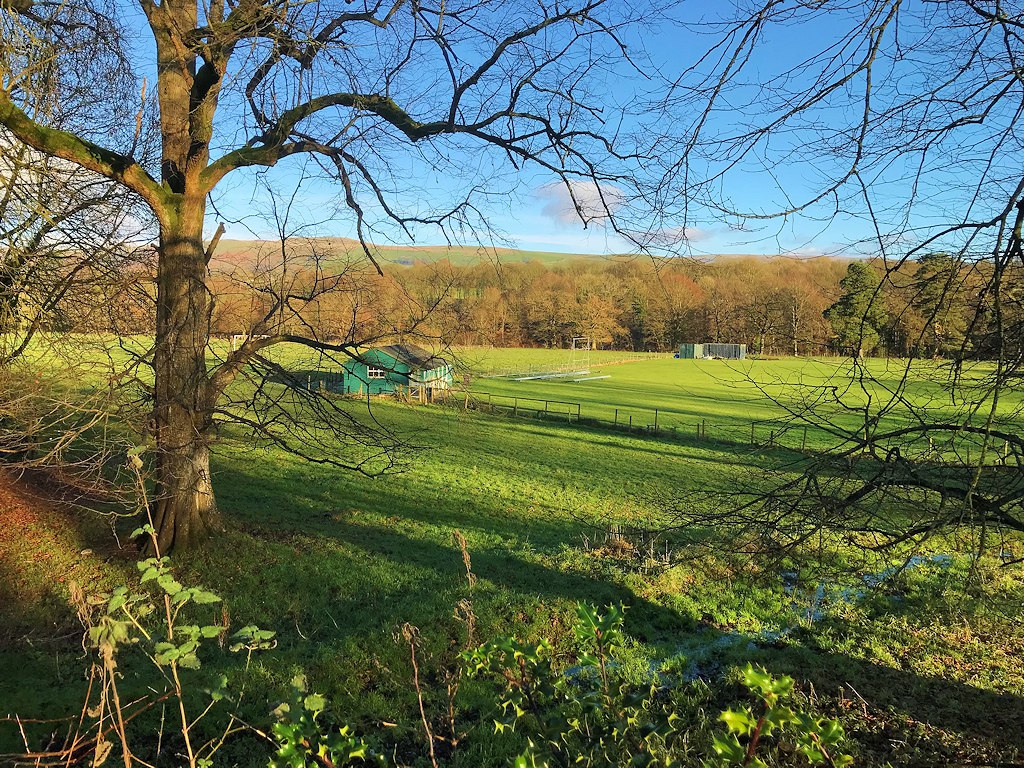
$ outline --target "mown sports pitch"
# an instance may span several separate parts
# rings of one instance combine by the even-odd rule
[[[982,365],[963,373],[955,399],[949,385],[950,366],[936,361],[864,360],[863,371],[854,369],[848,359],[682,360],[665,355],[650,355],[647,360],[616,364],[595,354],[583,375],[536,378],[546,365],[553,371],[565,370],[568,351],[538,350],[533,361],[524,349],[517,352],[518,364],[535,372],[523,375],[476,378],[472,387],[477,398],[525,413],[545,411],[550,415],[566,414],[567,422],[579,417],[649,431],[657,424],[659,430],[670,434],[701,436],[708,440],[752,444],[773,442],[791,447],[825,448],[834,446],[835,438],[821,431],[814,423],[798,418],[813,401],[819,418],[824,415],[848,429],[856,429],[864,417],[853,409],[862,408],[870,397],[873,408],[888,407],[887,424],[906,423],[917,412],[933,420],[961,418],[965,410],[964,395],[987,396],[983,386],[972,392],[971,378],[981,379],[988,369]],[[1021,422],[1021,393],[1003,393],[996,422],[1014,430]],[[505,351],[495,350],[491,359],[478,352],[480,370],[492,370],[502,365]],[[983,418],[988,412],[983,407],[976,416]],[[871,379],[861,377],[865,370]]]

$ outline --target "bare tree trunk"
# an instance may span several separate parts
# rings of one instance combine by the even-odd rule
[[[157,487],[155,524],[161,551],[194,545],[222,528],[213,493],[210,475],[208,438],[211,421],[205,353],[209,336],[211,301],[205,282],[206,271],[202,235],[204,199],[185,196],[175,215],[161,227],[155,357],[155,397],[154,420],[158,453],[156,473]]]
[[[799,335],[799,316],[797,303],[793,302],[791,306],[791,322],[792,344],[792,353],[794,357],[799,355],[798,341]]]

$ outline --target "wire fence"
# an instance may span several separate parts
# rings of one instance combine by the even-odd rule
[[[830,431],[801,422],[776,419],[716,421],[658,408],[598,406],[579,402],[517,396],[479,391],[466,395],[464,407],[481,411],[612,430],[669,439],[723,443],[770,449],[785,449],[802,452],[815,451],[845,443],[848,448],[854,444],[843,439],[852,433],[845,430]],[[952,440],[940,442],[927,437],[901,444],[907,458],[940,466],[970,466],[979,460],[988,465],[1019,465],[1024,459],[1005,441],[983,442],[982,437],[961,435]]]
[[[717,423],[704,418],[696,419],[667,410],[607,406],[600,409],[592,408],[588,409],[580,402],[507,395],[485,392],[476,392],[466,400],[467,407],[481,411],[506,414],[517,417],[539,418],[566,424],[606,428],[631,433],[670,438],[685,438],[759,446],[807,450],[819,435],[804,425],[797,426],[781,420],[769,420]]]

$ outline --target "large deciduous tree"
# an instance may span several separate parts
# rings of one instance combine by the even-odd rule
[[[619,63],[635,66],[623,29],[648,15],[608,0],[520,3],[490,0],[427,2],[420,0],[212,0],[139,0],[138,5],[2,0],[4,24],[38,41],[60,41],[66,50],[53,58],[70,88],[84,89],[103,102],[104,86],[68,68],[89,44],[117,53],[140,94],[123,117],[129,140],[87,129],[64,131],[18,98],[20,85],[35,72],[32,57],[1,47],[0,124],[26,145],[124,185],[148,205],[159,225],[152,431],[156,441],[156,519],[161,550],[192,544],[221,528],[209,472],[210,437],[223,394],[239,373],[271,345],[289,341],[344,354],[348,346],[274,325],[275,307],[269,309],[261,330],[215,366],[208,365],[207,349],[215,304],[207,269],[216,244],[204,242],[208,199],[229,175],[274,166],[296,155],[311,157],[337,183],[368,258],[377,221],[402,230],[432,226],[455,238],[487,223],[477,201],[502,192],[502,184],[526,165],[564,185],[581,218],[618,228],[616,214],[636,207],[640,153],[630,136],[646,135],[632,117]],[[155,112],[161,148],[159,162],[149,163],[135,153],[130,131]],[[435,195],[429,190],[426,175],[464,177],[459,195]],[[279,294],[272,301],[287,305],[293,297]]]

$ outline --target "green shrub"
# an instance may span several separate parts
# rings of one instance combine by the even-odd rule
[[[549,640],[526,644],[509,637],[492,640],[465,655],[470,674],[492,678],[500,683],[495,730],[515,729],[527,736],[527,748],[515,759],[515,768],[541,766],[681,766],[689,763],[685,748],[689,735],[681,726],[686,722],[676,710],[674,699],[654,684],[647,687],[632,686],[620,680],[614,654],[622,647],[623,608],[612,606],[602,615],[595,607],[579,603],[573,631],[581,647],[577,666],[566,671],[555,668]],[[846,766],[853,760],[836,749],[844,734],[837,721],[821,719],[787,705],[795,685],[791,677],[776,678],[749,665],[742,672],[743,683],[760,702],[758,714],[749,705],[725,711],[720,717],[727,731],[714,737],[705,766],[765,766],[762,754],[777,762],[787,752],[802,755],[811,765]]]

